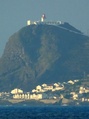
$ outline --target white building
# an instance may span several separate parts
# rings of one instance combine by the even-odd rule
[[[85,93],[85,88],[81,86],[79,90],[79,94]]]
[[[73,85],[75,83],[71,80],[69,80],[68,83]]]
[[[30,25],[35,24],[33,25],[43,24],[52,25],[56,25],[65,24],[61,21],[45,21],[46,17],[44,13],[41,18],[41,20],[37,21],[35,21],[27,20],[27,26]]]
[[[36,90],[39,91],[43,90],[42,89],[40,85],[38,85],[37,87],[36,85]]]
[[[78,94],[74,94],[73,97],[74,100],[78,100]]]
[[[24,94],[15,94],[13,95],[13,99],[25,99],[26,100],[30,99],[30,94],[28,93]]]
[[[85,93],[89,93],[89,89],[85,89]]]
[[[42,87],[46,87],[48,85],[46,84],[42,84]]]
[[[44,87],[44,90],[49,91],[47,90],[52,90],[53,88],[53,86],[48,86]]]
[[[60,87],[55,87],[52,91],[64,90],[64,87],[62,87],[58,86]]]
[[[23,90],[17,88],[13,90],[12,89],[11,94],[22,94],[23,92]]]
[[[58,87],[60,85],[58,83],[54,83],[54,86]]]
[[[32,25],[32,24],[36,25],[40,22],[36,21],[27,20],[27,26]]]
[[[33,89],[32,92],[33,93],[37,92],[37,90],[35,89]]]
[[[82,101],[82,102],[86,102],[84,101],[89,102],[89,98],[84,98],[83,96]]]
[[[80,81],[78,80],[74,80],[75,83]]]
[[[31,96],[30,94],[30,99],[33,100],[38,100],[42,99],[42,94],[32,94]]]

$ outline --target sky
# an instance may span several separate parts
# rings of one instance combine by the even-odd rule
[[[51,20],[56,21],[61,21],[70,23],[71,25],[80,30],[84,33],[84,34],[89,35],[89,0],[0,0],[0,57],[1,57],[4,51],[6,43],[8,42],[9,37],[15,33],[15,32],[19,31],[22,27],[26,26],[26,21],[29,19],[33,21],[40,20],[41,15],[44,13],[46,14],[47,21]]]

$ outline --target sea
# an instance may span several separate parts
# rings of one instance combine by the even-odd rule
[[[89,119],[89,106],[0,106],[0,119]]]

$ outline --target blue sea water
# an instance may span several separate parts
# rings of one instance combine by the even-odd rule
[[[12,107],[14,106],[9,107],[3,106],[4,107],[0,107],[0,119],[89,119],[89,107],[87,106],[82,106],[84,107],[80,106],[77,107],[73,106],[75,107],[69,106],[71,107],[67,106],[40,106],[42,107],[37,106],[32,107],[28,106],[30,107],[26,106],[25,108],[25,106],[19,107]]]

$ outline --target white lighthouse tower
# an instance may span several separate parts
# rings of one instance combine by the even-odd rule
[[[44,22],[46,18],[45,14],[43,14],[41,18],[41,22]]]

